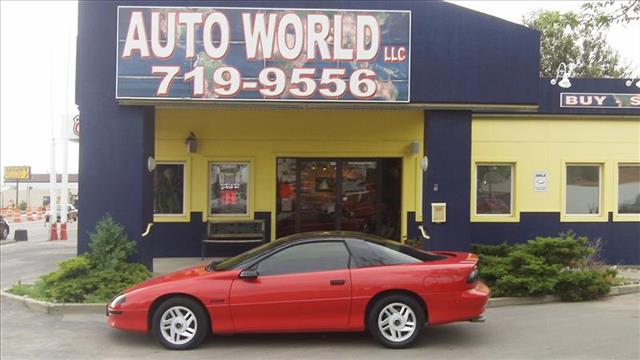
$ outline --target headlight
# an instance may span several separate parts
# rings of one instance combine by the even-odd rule
[[[110,307],[113,308],[117,305],[119,305],[125,303],[126,299],[126,294],[120,294],[113,299],[110,304]]]

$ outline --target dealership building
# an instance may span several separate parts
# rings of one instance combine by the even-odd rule
[[[569,230],[604,242],[603,255],[609,263],[640,264],[640,79],[573,79],[560,72],[557,79],[539,78],[540,32],[445,2],[228,1],[138,1],[134,2],[79,2],[76,99],[83,122],[83,137],[80,143],[80,208],[78,252],[89,250],[89,233],[107,212],[125,226],[128,236],[138,244],[136,259],[150,266],[165,258],[225,257],[292,233],[331,230],[362,231],[402,241],[419,240],[426,249],[468,250],[471,243],[519,243],[538,236],[550,236]]]

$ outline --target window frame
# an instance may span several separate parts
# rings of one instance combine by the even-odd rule
[[[617,161],[614,165],[614,177],[613,181],[614,185],[613,194],[613,220],[619,222],[640,222],[640,213],[619,213],[619,174],[620,167],[624,167],[633,166],[640,167],[640,160],[632,160],[624,161]]]
[[[605,195],[605,190],[606,161],[563,161],[562,164],[561,195],[561,222],[608,222],[608,212],[606,208]],[[596,214],[575,214],[567,213],[567,187],[568,173],[567,171],[569,166],[597,166],[599,170],[598,196],[599,202],[598,206],[599,212]]]
[[[242,219],[251,218],[253,215],[252,204],[253,188],[254,184],[253,177],[253,159],[208,159],[207,163],[206,174],[207,197],[205,207],[206,205],[206,213],[208,218],[221,218],[230,219],[237,218]],[[246,164],[248,171],[246,192],[247,190],[247,201],[246,210],[244,213],[222,214],[215,214],[211,212],[211,166],[214,164]]]
[[[258,277],[265,276],[282,276],[298,274],[307,274],[331,271],[348,270],[352,268],[353,256],[350,249],[343,239],[337,238],[333,239],[319,239],[293,243],[274,250],[255,260],[252,263],[245,267],[245,269],[252,269],[258,271]],[[314,244],[318,243],[341,243],[347,252],[348,256],[346,267],[342,269],[322,270],[314,271],[296,272],[292,272],[277,274],[263,275],[259,273],[258,269],[260,264],[265,261],[282,252],[297,246],[301,246]]]
[[[172,161],[166,160],[168,161],[156,161],[156,166],[153,173],[153,177],[157,176],[158,167],[162,165],[182,165],[183,185],[183,190],[182,209],[182,213],[155,213],[155,187],[153,193],[154,202],[153,211],[153,216],[160,219],[181,217],[185,217],[187,213],[187,199],[188,195],[187,190],[187,162],[178,160]]]
[[[481,219],[494,219],[494,220],[507,218],[512,219],[517,219],[516,214],[518,213],[515,208],[516,204],[515,194],[516,184],[516,161],[494,161],[490,162],[480,161],[476,161],[473,165],[474,168],[472,188],[472,218]],[[511,171],[510,198],[510,212],[503,214],[483,214],[477,212],[478,200],[478,166],[509,166]]]

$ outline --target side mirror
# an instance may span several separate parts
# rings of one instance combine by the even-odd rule
[[[258,277],[259,273],[255,270],[247,269],[248,270],[244,270],[239,274],[239,278],[244,279],[255,279]]]

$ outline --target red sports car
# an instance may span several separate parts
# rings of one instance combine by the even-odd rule
[[[408,347],[416,341],[426,325],[435,325],[459,321],[484,321],[483,312],[489,296],[489,289],[478,280],[477,255],[458,252],[425,252],[396,242],[365,234],[348,232],[318,232],[293,235],[266,244],[221,262],[187,269],[151,279],[126,290],[107,306],[108,324],[119,329],[143,332],[153,331],[160,343],[170,349],[187,349],[197,347],[210,332],[217,334],[272,332],[368,331],[385,346],[396,348]]]

